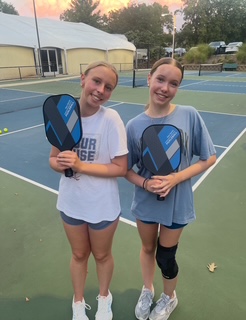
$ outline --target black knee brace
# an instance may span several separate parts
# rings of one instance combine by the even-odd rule
[[[161,246],[158,239],[157,249],[156,254],[156,260],[158,265],[162,272],[162,276],[166,279],[173,279],[177,276],[179,268],[175,257],[178,245],[176,245],[170,248],[168,248]]]

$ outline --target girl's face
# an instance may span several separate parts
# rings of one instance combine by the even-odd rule
[[[89,115],[96,112],[102,104],[106,102],[110,97],[116,85],[117,81],[115,73],[110,69],[104,66],[99,66],[92,69],[85,75],[83,74],[81,77],[81,84],[83,89],[81,99],[81,104],[83,112],[90,109]]]
[[[172,65],[164,64],[159,66],[153,74],[148,76],[148,80],[150,91],[150,105],[169,106],[170,102],[174,98],[176,94],[182,78],[182,74],[179,68]]]

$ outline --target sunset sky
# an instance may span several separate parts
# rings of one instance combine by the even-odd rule
[[[36,8],[36,12],[38,17],[44,17],[48,18],[59,19],[60,14],[65,10],[69,8],[70,0],[35,0]],[[12,4],[21,16],[33,16],[33,0],[5,0],[8,4]],[[100,6],[97,8],[100,9],[102,13],[106,13],[111,10],[115,9],[119,9],[125,6],[129,3],[129,0],[117,0],[119,1],[111,0],[100,0]],[[135,0],[135,2],[141,4],[141,3],[152,4],[156,2],[162,5],[168,5],[170,12],[176,9],[181,8],[182,4],[182,0]]]

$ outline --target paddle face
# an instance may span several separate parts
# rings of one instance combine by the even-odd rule
[[[77,100],[71,96],[67,94],[60,95],[56,95],[48,97],[45,101],[43,105],[43,114],[45,127],[45,131],[47,138],[50,143],[61,151],[72,150],[75,145],[81,140],[82,136],[82,129],[81,122],[80,109],[79,104]],[[73,171],[70,169],[68,169],[64,172],[67,177],[71,177],[73,175]]]
[[[151,125],[145,129],[142,135],[142,159],[144,167],[154,175],[167,175],[177,170],[180,164],[181,158],[181,134],[178,128],[172,125],[166,124],[158,124],[156,125]],[[159,197],[158,200],[164,200],[164,198]]]

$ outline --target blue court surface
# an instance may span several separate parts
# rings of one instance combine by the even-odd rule
[[[2,127],[8,127],[11,132],[0,136],[1,145],[0,166],[5,169],[55,190],[58,191],[59,174],[58,174],[49,169],[48,159],[50,146],[45,136],[43,122],[43,118],[41,106],[48,95],[35,92],[31,92],[18,90],[0,88],[1,98],[0,105],[2,113],[0,123]],[[200,113],[206,124],[216,147],[218,157],[222,157],[226,151],[242,133],[245,129],[246,125],[246,116],[200,111]],[[144,104],[129,103],[125,103],[121,101],[109,101],[106,106],[116,109],[125,123],[130,119],[144,110]],[[121,194],[122,206],[122,217],[133,220],[130,211],[130,206],[133,189],[126,180],[120,177],[119,182]],[[204,89],[218,88],[219,82],[215,82],[214,86],[208,84],[204,81],[199,82],[190,80],[186,80],[182,85],[181,89],[194,87]],[[193,179],[194,184],[202,180],[202,176],[198,176]],[[240,86],[229,86],[229,88],[239,91]],[[223,87],[225,89],[229,91],[228,87]]]

